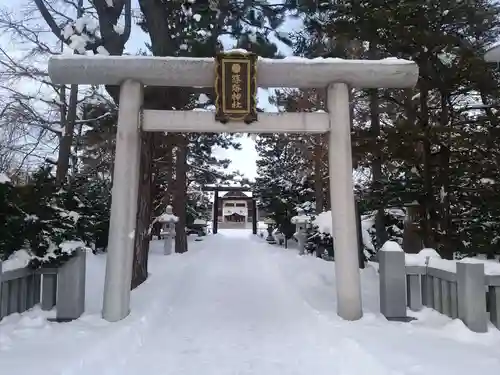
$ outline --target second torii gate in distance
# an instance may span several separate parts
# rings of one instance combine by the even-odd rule
[[[253,213],[252,218],[252,230],[253,234],[257,234],[257,211],[256,198],[253,192],[251,187],[236,186],[222,186],[206,185],[202,187],[202,191],[214,191],[213,214],[213,234],[217,234],[218,230],[218,218],[219,196],[219,192],[223,191],[226,192],[252,192],[252,197],[241,198],[235,197],[231,197],[231,200],[244,200],[251,199],[252,203],[252,209]]]

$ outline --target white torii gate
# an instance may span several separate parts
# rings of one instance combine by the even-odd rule
[[[87,56],[71,55],[50,57],[48,69],[53,84],[70,84],[121,85],[108,251],[102,315],[105,319],[112,322],[125,318],[130,312],[130,287],[132,272],[134,237],[138,193],[140,146],[140,131],[200,132],[291,133],[320,133],[329,132],[329,167],[333,230],[332,234],[335,242],[335,265],[338,315],[347,320],[356,320],[362,318],[362,306],[354,200],[350,129],[349,86],[357,88],[405,88],[414,86],[418,78],[418,66],[413,62],[391,58],[380,60],[307,59],[291,58],[279,60],[260,58],[257,63],[257,86],[264,87],[318,88],[328,86],[327,107],[328,113],[258,113],[258,121],[249,125],[233,122],[225,124],[215,121],[214,112],[143,110],[143,86],[213,87],[215,82],[215,63],[213,58],[161,57],[137,56]]]

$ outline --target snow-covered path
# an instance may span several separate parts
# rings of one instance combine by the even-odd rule
[[[145,340],[137,351],[118,368],[106,366],[104,373],[117,374],[195,374],[199,373],[224,375],[235,374],[332,374],[332,369],[337,367],[338,354],[332,345],[336,340],[323,340],[325,327],[313,310],[287,285],[274,264],[266,246],[236,237],[229,237],[221,235],[211,248],[198,254],[197,263],[188,269],[183,277],[182,287],[172,300],[164,300],[165,314],[162,326],[151,326],[145,334]]]
[[[387,322],[378,313],[377,276],[373,267],[362,271],[365,317],[359,322],[345,322],[336,317],[333,263],[309,257],[299,257],[294,250],[286,250],[268,245],[246,231],[226,230],[201,242],[192,242],[188,254],[165,257],[153,245],[150,264],[151,278],[132,294],[132,314],[123,321],[113,324],[102,321],[99,315],[102,286],[103,257],[90,257],[88,313],[78,321],[66,324],[48,323],[37,310],[0,321],[0,370],[11,375],[86,375],[96,373],[106,375],[155,375],[159,374],[186,375],[253,375],[302,374],[354,375],[367,374],[374,375],[419,374],[434,375],[497,374],[500,367],[500,332],[493,330],[483,335],[471,333],[460,323],[428,310],[418,314],[419,320],[409,324]]]

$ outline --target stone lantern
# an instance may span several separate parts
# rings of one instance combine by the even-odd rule
[[[297,211],[297,216],[292,217],[291,222],[293,224],[296,226],[296,231],[293,236],[297,239],[299,247],[299,254],[302,255],[305,253],[305,247],[307,235],[307,228],[311,221],[310,216],[306,215],[304,210],[299,208]]]
[[[276,221],[273,219],[268,217],[264,220],[264,224],[267,225],[268,236],[267,236],[266,240],[269,244],[273,244],[276,242],[272,234],[274,226],[276,225]]]
[[[173,214],[172,206],[168,205],[166,208],[165,213],[159,216],[157,220],[159,222],[162,224],[162,229],[164,240],[164,254],[169,256],[172,252],[172,244],[176,234],[175,229],[175,224],[178,222],[179,218]]]

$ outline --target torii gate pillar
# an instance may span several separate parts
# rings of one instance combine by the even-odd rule
[[[129,315],[130,289],[132,274],[139,182],[140,154],[140,114],[143,98],[142,83],[127,79],[121,86],[116,143],[116,148],[113,181],[109,236],[102,312],[103,318],[111,322],[118,321]]]
[[[359,268],[358,238],[356,228],[355,200],[352,173],[351,131],[350,120],[349,89],[345,83],[330,84],[327,93],[327,107],[330,117],[331,130],[330,128],[328,152],[330,183],[330,198],[332,210],[332,224],[335,254],[335,272],[338,285],[336,289],[338,305],[338,315],[348,320],[356,320],[362,318],[361,290]],[[338,287],[339,281],[342,287]]]

